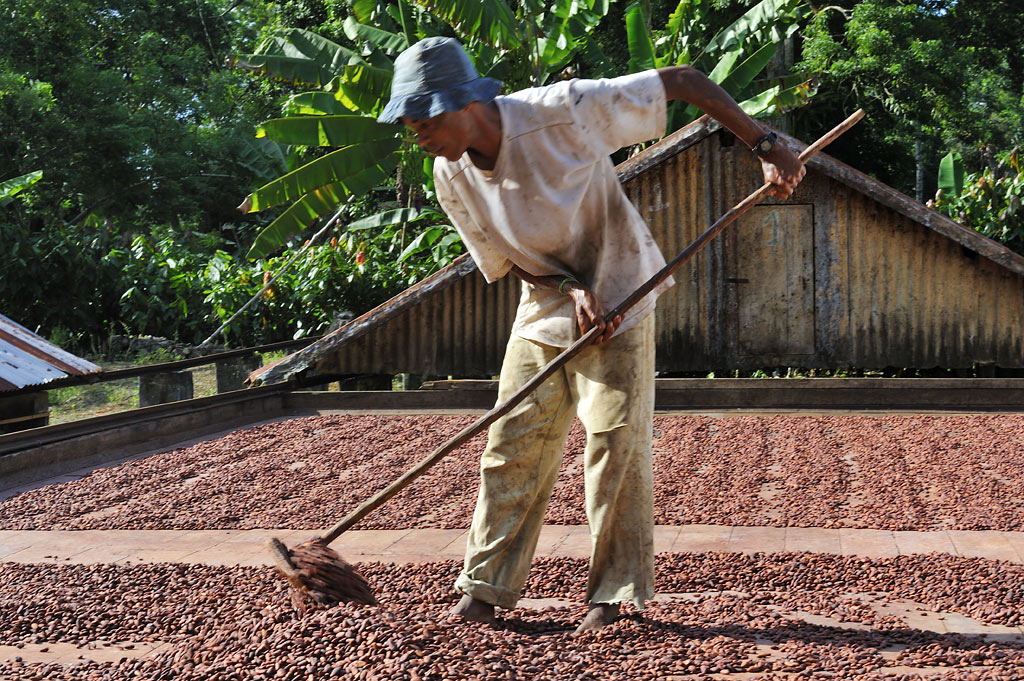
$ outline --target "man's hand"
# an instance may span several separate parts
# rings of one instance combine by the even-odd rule
[[[773,185],[769,192],[775,197],[781,199],[788,199],[806,174],[806,168],[799,158],[787,148],[781,145],[777,145],[772,151],[761,159],[764,178],[766,182]]]
[[[622,321],[622,317],[618,316],[609,323],[604,322],[605,312],[601,303],[593,292],[577,283],[572,282],[565,285],[564,289],[572,299],[575,305],[576,320],[582,336],[596,326],[602,330],[594,342],[595,345],[611,338]]]
[[[725,126],[743,143],[751,148],[764,134],[763,128],[742,110],[733,98],[724,90],[701,72],[687,65],[659,68],[658,72],[666,92],[666,97],[669,101],[682,100],[694,105]],[[801,161],[789,150],[777,143],[774,148],[762,160],[765,181],[773,185],[771,195],[784,200],[790,196],[806,172]]]
[[[598,344],[611,338],[621,323],[623,317],[617,316],[610,324],[605,322],[605,312],[600,301],[592,291],[570,277],[564,277],[560,275],[538,276],[529,273],[514,264],[511,269],[516,276],[533,285],[559,291],[559,293],[570,296],[574,303],[576,320],[582,336],[596,326],[603,330],[593,343]]]

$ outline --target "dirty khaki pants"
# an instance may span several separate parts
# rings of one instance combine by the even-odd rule
[[[503,608],[514,608],[527,577],[574,415],[578,415],[587,432],[584,460],[585,493],[592,548],[586,598],[588,602],[607,603],[631,601],[640,609],[653,595],[653,514],[651,452],[654,393],[654,313],[636,326],[599,345],[586,348],[490,428],[487,448],[481,458],[481,486],[469,536],[464,567],[455,585],[458,591]],[[513,336],[509,341],[500,377],[498,403],[507,399],[559,353],[560,349]]]

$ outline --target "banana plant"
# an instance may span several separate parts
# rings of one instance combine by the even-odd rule
[[[0,183],[0,207],[7,205],[14,200],[14,196],[25,189],[39,181],[43,175],[43,170],[28,173],[5,181]]]
[[[264,257],[353,195],[364,194],[387,178],[397,165],[401,126],[379,124],[375,115],[390,84],[392,63],[380,53],[364,55],[305,30],[289,29],[268,38],[253,54],[233,56],[230,60],[233,65],[265,77],[302,86],[318,86],[318,90],[295,95],[285,103],[284,110],[292,115],[264,122],[255,136],[298,148],[321,147],[330,151],[260,187],[245,198],[239,209],[247,214],[287,204],[286,209],[258,235],[249,252],[251,258]]]
[[[470,51],[489,67],[481,69],[486,75],[504,80],[511,89],[542,85],[576,59],[586,63],[594,76],[606,75],[607,63],[596,41],[591,38],[593,30],[608,12],[610,0],[522,0],[511,7],[502,0],[417,0],[418,4],[451,26]]]
[[[505,80],[509,87],[541,84],[576,57],[603,64],[598,46],[589,35],[608,10],[609,0],[529,0],[517,4],[514,12],[503,0],[421,0],[411,1],[354,0],[343,28],[349,43],[346,47],[302,29],[286,29],[265,40],[254,54],[230,56],[229,63],[265,78],[317,89],[292,95],[283,105],[283,117],[265,122],[256,135],[296,149],[319,147],[330,151],[255,190],[238,207],[248,213],[287,205],[281,214],[257,236],[248,256],[263,257],[334,209],[349,196],[364,193],[387,178],[400,166],[399,181],[424,187],[420,194],[429,194],[432,183],[429,159],[423,159],[413,145],[403,144],[401,128],[375,122],[389,95],[394,57],[418,39],[455,30],[483,74]]]
[[[959,197],[963,190],[965,174],[964,165],[962,157],[958,152],[952,151],[941,159],[939,168],[938,181],[938,189],[941,190],[946,197]]]
[[[681,0],[662,30],[651,32],[643,4],[635,2],[626,9],[626,23],[631,71],[677,65],[689,64],[704,72],[738,101],[745,112],[753,116],[769,116],[806,103],[816,90],[816,83],[799,76],[756,80],[776,54],[780,43],[794,34],[811,9],[800,0],[762,0],[729,25],[717,32],[707,42],[700,39],[708,33],[707,16],[712,7],[711,0]],[[669,113],[669,131],[693,121],[700,114],[695,106],[672,102]]]

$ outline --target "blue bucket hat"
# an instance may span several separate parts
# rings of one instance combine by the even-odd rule
[[[412,120],[425,120],[449,111],[459,111],[473,101],[490,102],[500,91],[502,82],[492,78],[481,77],[460,43],[453,38],[432,37],[421,40],[404,51],[396,58],[390,100],[377,120],[382,123],[397,123],[402,116]]]

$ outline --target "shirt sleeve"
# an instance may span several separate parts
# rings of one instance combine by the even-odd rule
[[[666,128],[667,110],[666,94],[660,77],[656,69],[609,79],[572,81],[568,92],[569,102],[576,122],[590,147],[604,155],[608,155],[621,148],[663,136]]]
[[[480,228],[459,196],[449,178],[439,170],[443,159],[437,158],[434,164],[435,191],[440,205],[450,219],[478,268],[488,283],[492,283],[505,276],[511,269],[512,263],[492,242],[485,232]]]

